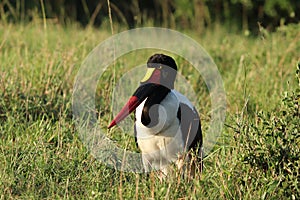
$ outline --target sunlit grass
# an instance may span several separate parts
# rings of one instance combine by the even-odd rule
[[[50,23],[45,30],[41,22],[35,21],[26,25],[0,25],[0,181],[0,198],[68,198],[145,199],[149,198],[160,199],[192,198],[197,199],[232,199],[299,198],[299,145],[299,85],[295,79],[300,47],[299,26],[284,27],[275,33],[247,37],[241,34],[228,33],[222,28],[209,29],[200,35],[191,31],[190,35],[207,50],[216,63],[223,78],[228,103],[226,125],[215,148],[205,159],[205,169],[200,179],[195,179],[190,182],[172,177],[163,182],[143,174],[123,173],[107,167],[92,157],[80,140],[72,119],[71,101],[74,79],[83,60],[94,47],[110,36],[110,32],[103,28],[93,29],[83,29],[75,25],[64,27]],[[99,98],[97,104],[101,106],[99,122],[105,127],[111,118],[110,105],[113,79],[118,80],[127,69],[146,61],[153,51],[142,51],[129,54],[119,59],[115,66],[117,70],[113,78],[113,65],[109,68],[103,82],[99,82],[97,93]],[[189,80],[201,102],[197,102],[205,127],[209,120],[209,96],[204,84],[193,74],[191,66],[186,65],[185,60],[177,59],[178,66],[189,66],[179,70],[185,78]],[[123,147],[129,137],[117,133],[119,129],[114,129],[109,136]],[[286,145],[290,150],[290,154],[280,153],[281,145]],[[285,130],[279,129],[286,124]],[[272,154],[277,157],[268,159]],[[269,133],[275,134],[270,139]],[[128,148],[135,148],[133,143]],[[287,141],[281,142],[283,136]],[[280,156],[286,156],[283,160]]]

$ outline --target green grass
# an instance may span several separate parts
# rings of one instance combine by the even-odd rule
[[[300,163],[299,158],[300,152],[300,111],[299,70],[296,74],[300,48],[300,25],[281,27],[276,33],[269,33],[263,30],[259,36],[247,36],[228,32],[222,27],[206,30],[201,36],[189,30],[188,34],[198,41],[211,55],[219,68],[224,82],[228,102],[226,123],[220,139],[214,149],[205,159],[205,169],[201,177],[188,182],[172,177],[162,183],[143,174],[123,173],[107,167],[94,158],[80,140],[72,118],[72,93],[74,80],[82,61],[95,46],[110,36],[110,32],[103,29],[83,29],[74,25],[62,26],[48,23],[46,29],[40,21],[34,20],[31,24],[23,25],[0,24],[0,180],[0,199],[83,198],[116,199],[250,199],[300,199]],[[112,65],[104,76],[105,81],[98,83],[97,104],[101,106],[101,124],[107,125],[110,119],[111,84],[120,77],[126,69],[122,68],[112,76]],[[191,66],[180,71],[191,83],[199,98],[198,105],[205,128],[209,119],[209,97],[204,85],[193,73]],[[116,65],[117,69],[124,66],[133,66],[137,62],[145,62],[153,50],[131,53],[119,59]],[[125,140],[129,137],[118,133],[116,128],[108,135],[122,146],[126,146]],[[178,59],[179,67],[186,63],[183,59]],[[134,145],[127,147],[134,149]]]

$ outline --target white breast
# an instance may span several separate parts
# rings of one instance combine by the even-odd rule
[[[179,120],[178,121],[177,114],[178,108],[180,103],[177,97],[177,94],[172,90],[161,103],[159,106],[159,123],[154,127],[149,128],[145,126],[141,123],[141,116],[144,104],[146,100],[136,109],[136,121],[135,125],[136,129],[138,145],[143,154],[143,160],[146,170],[150,170],[150,168],[161,169],[168,165],[171,162],[175,162],[178,158],[178,154],[183,151],[184,147],[184,143],[182,137]],[[151,107],[150,112],[151,114]]]
[[[177,111],[179,106],[179,102],[176,96],[173,92],[170,92],[164,99],[160,104],[152,106],[150,109],[150,119],[151,117],[151,111],[155,106],[159,107],[158,111],[159,115],[159,121],[157,125],[153,127],[149,128],[143,125],[141,121],[142,110],[147,99],[146,99],[137,107],[136,112],[136,123],[135,123],[138,136],[138,138],[144,138],[144,137],[148,138],[149,136],[156,135],[160,135],[162,134],[166,136],[171,136],[172,134],[170,131],[164,131],[169,128],[171,127],[169,126],[175,126],[176,124],[177,116]],[[180,125],[178,124],[177,124],[178,127]],[[174,136],[175,132],[173,135]]]

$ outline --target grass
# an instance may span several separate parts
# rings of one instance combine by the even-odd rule
[[[0,24],[0,173],[0,199],[54,199],[58,198],[143,199],[294,199],[300,198],[300,163],[299,159],[300,151],[299,69],[296,75],[300,48],[299,25],[283,26],[273,34],[262,30],[259,36],[246,36],[236,33],[231,33],[221,27],[207,30],[200,36],[190,30],[187,34],[197,40],[210,53],[220,70],[225,86],[228,104],[226,123],[220,139],[214,149],[205,159],[205,169],[201,177],[188,182],[171,177],[163,183],[144,174],[122,173],[106,166],[93,157],[80,140],[72,119],[71,101],[74,79],[82,61],[95,46],[110,36],[110,29],[83,29],[73,24],[63,27],[49,22],[45,28],[40,20],[36,20],[26,25]],[[102,106],[101,121],[105,127],[111,118],[110,112],[111,84],[121,76],[125,66],[132,66],[138,62],[145,62],[153,50],[131,53],[119,59],[116,64],[116,73],[114,77],[112,65],[104,76],[106,81],[99,83],[97,93],[97,104]],[[194,75],[191,67],[185,67],[181,72],[191,83],[199,99],[198,105],[205,128],[209,119],[209,97],[204,85]],[[121,146],[125,146],[130,136],[118,135],[118,129],[114,129],[109,136]],[[178,59],[178,66],[186,64],[184,60]]]

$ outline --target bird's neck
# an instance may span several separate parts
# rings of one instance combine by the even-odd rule
[[[171,89],[161,85],[157,85],[154,91],[147,99],[144,105],[141,118],[141,121],[143,125],[148,127],[149,128],[150,128],[158,124],[159,117],[158,108],[158,104],[160,104],[164,98],[168,95],[171,90]],[[151,110],[151,114],[150,112]]]

